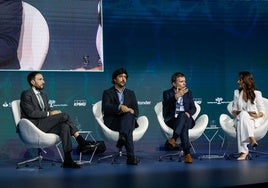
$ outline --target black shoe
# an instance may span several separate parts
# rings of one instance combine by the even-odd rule
[[[85,152],[93,151],[95,148],[96,147],[100,144],[96,142],[96,143],[87,142],[87,144],[83,145],[78,145],[77,150],[82,153],[87,153]]]
[[[64,161],[62,165],[62,168],[72,168],[77,169],[82,167],[75,162],[73,161]]]
[[[130,165],[139,165],[137,164],[141,161],[136,157],[132,156],[133,157],[128,157],[127,160],[127,164]]]
[[[258,142],[254,143],[251,145],[254,150],[256,150],[257,146],[258,148],[258,143],[256,143]]]
[[[168,151],[180,150],[180,148],[177,144],[175,147],[170,143],[169,144],[169,140],[166,141],[164,147],[165,145],[165,150]]]
[[[126,142],[126,138],[122,136],[119,136],[119,138],[117,142],[116,147],[121,149],[125,144]]]

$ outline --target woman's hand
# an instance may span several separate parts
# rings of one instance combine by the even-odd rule
[[[258,118],[263,117],[263,113],[261,112],[258,113],[249,111],[250,112],[248,112],[250,116],[254,118]]]
[[[235,110],[231,112],[233,113],[232,114],[236,116],[240,113],[240,111]]]

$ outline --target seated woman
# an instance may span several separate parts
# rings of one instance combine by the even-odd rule
[[[254,128],[259,126],[263,120],[264,112],[264,105],[261,91],[258,91],[255,85],[254,78],[250,72],[245,71],[239,73],[238,77],[238,81],[239,89],[234,91],[234,96],[232,113],[235,117],[235,124],[237,135],[238,151],[240,154],[237,160],[245,160],[247,157],[249,151],[247,146],[250,142],[251,147],[255,150],[258,145],[254,137]]]

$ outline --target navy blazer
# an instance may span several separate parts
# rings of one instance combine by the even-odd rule
[[[21,95],[20,108],[21,106],[21,117],[24,118],[28,119],[34,123],[36,125],[38,124],[39,120],[39,119],[46,118],[47,116],[47,112],[51,110],[48,104],[48,99],[46,95],[42,92],[40,92],[40,94],[44,102],[45,108],[45,109],[43,112],[42,110],[39,103],[37,98],[32,88],[31,89],[23,91]]]
[[[109,127],[114,119],[120,116],[120,112],[119,108],[118,108],[120,104],[118,96],[116,90],[116,89],[114,86],[108,89],[103,92],[102,101],[102,111],[104,115],[104,121],[105,125]],[[133,109],[135,113],[134,112],[135,117],[138,117],[139,113],[138,105],[134,91],[125,88],[124,93],[124,102],[123,104]]]
[[[176,107],[176,103],[177,101],[175,97],[175,92],[174,87],[163,92],[163,99],[162,103],[163,105],[162,110],[164,121],[167,122],[173,119],[175,115]],[[192,117],[192,115],[196,112],[196,108],[193,100],[192,93],[189,89],[189,91],[183,95],[183,103],[185,111],[186,112],[187,112],[191,115],[192,127],[189,128],[192,128],[195,124],[195,123]]]

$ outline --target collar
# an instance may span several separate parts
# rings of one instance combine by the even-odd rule
[[[39,93],[41,93],[41,92],[37,90],[33,87],[32,86],[33,92],[34,90],[35,95]]]
[[[123,93],[125,89],[125,87],[123,88],[121,92],[114,86],[115,91],[118,93]]]

